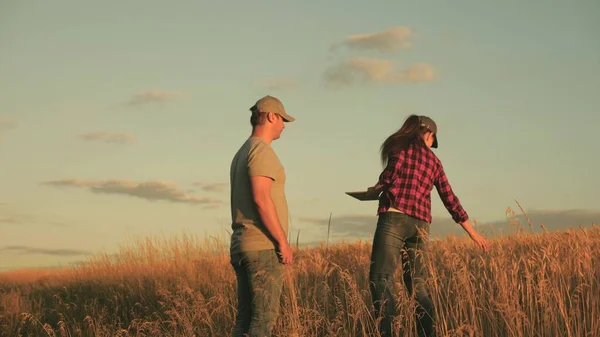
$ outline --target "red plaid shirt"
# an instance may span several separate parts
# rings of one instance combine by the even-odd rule
[[[431,222],[431,190],[435,186],[444,205],[456,223],[462,223],[468,219],[468,214],[463,208],[458,198],[454,193],[450,185],[440,160],[430,149],[420,143],[410,145],[407,149],[390,156],[386,167],[380,175],[379,183],[384,185],[379,200],[378,214],[385,212],[391,207],[395,208],[402,212],[427,222]]]

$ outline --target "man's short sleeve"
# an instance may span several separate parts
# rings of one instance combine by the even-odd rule
[[[278,172],[280,168],[279,160],[272,148],[266,144],[260,143],[249,153],[248,162],[248,172],[250,177],[255,176],[265,176],[275,180]]]

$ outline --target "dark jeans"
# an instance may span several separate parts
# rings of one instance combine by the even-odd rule
[[[247,336],[252,337],[270,337],[277,319],[283,282],[283,267],[280,263],[275,250],[261,250],[259,251],[250,251],[231,255],[231,263],[235,271],[237,280],[237,296],[238,304],[236,322],[233,332],[233,337]]]
[[[377,317],[382,319],[379,326],[380,333],[387,337],[392,336],[392,318],[396,314],[393,281],[393,275],[399,266],[398,261],[402,262],[404,284],[411,296],[415,297],[417,302],[416,317],[416,325],[419,336],[435,336],[434,321],[434,308],[425,284],[427,257],[427,248],[424,240],[429,234],[429,223],[417,219],[402,213],[394,212],[387,212],[380,215],[377,224],[371,257],[371,264],[369,276],[370,280],[370,289]],[[419,229],[423,230],[426,234],[420,234]]]

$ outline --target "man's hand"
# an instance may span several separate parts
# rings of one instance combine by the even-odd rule
[[[292,247],[286,242],[278,247],[278,253],[280,262],[285,265],[288,265],[293,263],[293,254]]]

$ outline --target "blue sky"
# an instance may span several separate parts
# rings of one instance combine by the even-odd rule
[[[440,147],[436,150],[455,190],[471,217],[483,223],[504,220],[505,210],[516,198],[528,211],[561,214],[561,221],[600,221],[597,137],[600,78],[600,3],[596,1],[562,2],[558,1],[496,2],[457,1],[372,3],[355,1],[299,1],[294,4],[273,1],[235,2],[176,1],[105,1],[85,4],[79,1],[10,1],[0,3],[0,164],[0,269],[57,265],[85,258],[86,253],[113,252],[131,237],[180,234],[221,235],[229,228],[228,175],[231,156],[250,133],[248,108],[264,94],[276,95],[297,119],[273,145],[286,168],[292,231],[302,229],[301,241],[317,241],[327,232],[321,221],[333,213],[335,219],[361,219],[365,234],[375,226],[376,203],[352,200],[343,191],[363,189],[374,184],[381,169],[378,159],[379,144],[411,113],[428,115],[438,123]],[[434,190],[432,195],[434,222],[460,228],[447,222],[448,215]]]

